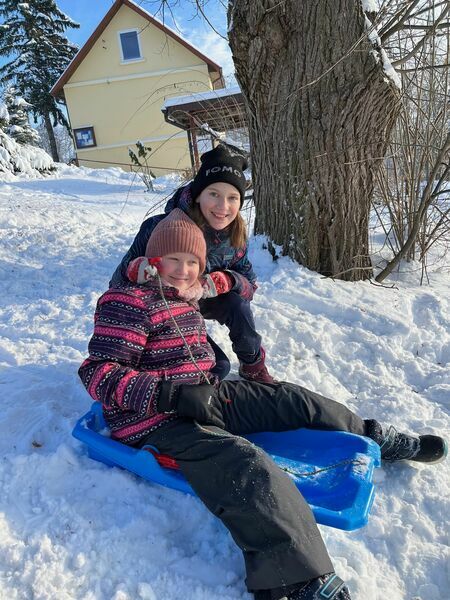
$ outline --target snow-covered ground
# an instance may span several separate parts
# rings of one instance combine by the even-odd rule
[[[147,483],[126,472],[109,468],[88,458],[84,447],[70,436],[75,421],[92,403],[77,377],[77,369],[86,354],[96,299],[106,288],[111,275],[149,209],[156,206],[177,183],[174,179],[158,180],[160,192],[149,196],[132,176],[116,170],[94,170],[63,167],[55,176],[39,179],[16,179],[0,184],[0,364],[1,368],[0,471],[0,600],[247,600],[241,555],[223,526],[194,498]],[[270,368],[281,379],[295,381],[342,402],[366,417],[374,417],[412,431],[441,433],[449,437],[450,363],[450,284],[447,272],[433,273],[430,286],[420,287],[415,277],[397,279],[392,290],[365,282],[349,283],[327,280],[283,258],[273,263],[260,238],[251,239],[251,257],[261,285],[252,306],[265,344]],[[321,527],[338,574],[347,581],[355,600],[442,600],[449,598],[448,564],[449,462],[434,466],[391,465],[377,471],[377,493],[368,526],[352,533]],[[232,357],[226,330],[215,324],[209,331]]]

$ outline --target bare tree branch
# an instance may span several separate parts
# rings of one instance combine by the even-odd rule
[[[449,133],[437,158],[432,171],[429,175],[427,183],[422,194],[422,199],[415,215],[413,225],[406,241],[400,250],[397,254],[376,277],[376,282],[381,282],[387,277],[406,255],[413,244],[418,234],[420,225],[428,207],[432,200],[433,194],[432,187],[435,181],[437,174],[443,163],[444,157],[446,157],[450,149],[450,133]],[[447,176],[450,170],[450,166],[448,164],[435,186],[434,190],[438,190]]]
[[[403,73],[413,72],[415,73],[419,71],[429,70],[442,69],[447,69],[450,65],[450,63],[445,63],[441,65],[438,65],[417,66],[413,68],[405,69],[398,69],[398,72]]]
[[[401,8],[397,11],[386,25],[379,30],[379,35],[382,44],[390,37],[399,30],[401,29],[410,16],[412,11],[417,5],[422,0],[415,0],[412,2],[408,2],[409,6],[405,7],[403,14],[402,13]]]
[[[392,62],[392,66],[396,67],[403,64],[418,53],[423,47],[428,39],[432,37],[435,32],[438,25],[446,16],[450,11],[450,4],[447,4],[433,25],[428,31],[416,45],[413,49],[400,59]]]

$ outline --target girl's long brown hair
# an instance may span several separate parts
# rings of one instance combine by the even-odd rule
[[[246,224],[240,212],[239,212],[227,229],[230,239],[231,245],[235,248],[240,248],[246,245],[247,239],[247,229]],[[187,212],[189,217],[203,230],[209,224],[201,211],[199,203],[193,201]]]

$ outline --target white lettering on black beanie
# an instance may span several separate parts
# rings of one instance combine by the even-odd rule
[[[245,157],[237,153],[232,153],[225,147],[220,145],[215,148],[201,155],[201,166],[191,185],[191,194],[194,201],[205,188],[214,183],[219,182],[224,182],[232,185],[239,191],[241,199],[241,208],[243,203],[246,185],[244,172],[248,165]]]

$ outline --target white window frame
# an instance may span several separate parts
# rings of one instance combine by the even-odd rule
[[[117,32],[121,58],[121,63],[126,64],[143,61],[145,60],[142,54],[142,50],[140,40],[139,31],[136,27],[131,29],[121,30]],[[134,58],[128,59],[124,58],[121,34],[126,33],[130,33],[135,32],[136,33],[139,51],[140,56],[138,58]]]

